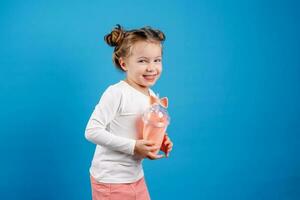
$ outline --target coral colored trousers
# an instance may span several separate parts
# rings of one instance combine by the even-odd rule
[[[123,183],[119,184],[103,183],[98,182],[91,176],[90,175],[91,180],[92,196],[92,200],[150,200],[150,198],[146,184],[144,178],[132,183]]]

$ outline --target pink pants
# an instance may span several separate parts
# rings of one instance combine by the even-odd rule
[[[91,175],[92,196],[92,200],[150,200],[150,198],[146,184],[144,178],[132,183],[113,184],[107,183],[103,183],[97,182]]]

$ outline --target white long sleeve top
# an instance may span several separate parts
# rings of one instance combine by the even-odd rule
[[[97,181],[105,183],[131,183],[138,180],[144,176],[142,165],[142,160],[134,155],[134,150],[136,139],[141,139],[137,124],[142,114],[150,105],[150,101],[149,97],[131,86],[126,81],[121,81],[108,87],[102,95],[91,116],[86,127],[85,134],[86,139],[97,145],[90,168],[90,173]],[[149,90],[150,94],[156,96],[150,88]]]

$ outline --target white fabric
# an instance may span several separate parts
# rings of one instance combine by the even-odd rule
[[[97,145],[90,169],[90,173],[97,181],[105,183],[131,183],[138,180],[144,176],[142,165],[142,160],[133,155],[137,134],[136,122],[143,112],[149,107],[150,103],[149,97],[131,86],[123,80],[117,83],[108,87],[101,97],[99,102],[96,106],[88,122],[85,132],[86,139]],[[156,96],[151,89],[149,89],[150,94]]]

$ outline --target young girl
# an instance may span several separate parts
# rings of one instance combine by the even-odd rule
[[[142,163],[142,159],[147,158],[154,160],[162,158],[163,156],[152,153],[159,149],[164,150],[167,157],[173,145],[166,133],[162,147],[158,146],[152,141],[143,140],[139,130],[138,122],[142,114],[150,105],[150,95],[155,96],[154,92],[150,89],[160,77],[162,70],[162,43],[165,39],[165,35],[160,31],[147,27],[126,31],[118,24],[111,32],[104,37],[107,44],[114,47],[113,57],[113,61],[117,68],[118,68],[126,73],[126,78],[108,87],[103,94],[99,102],[96,106],[88,122],[85,133],[86,139],[97,145],[90,169],[90,174],[93,200],[146,200],[150,198],[144,178]]]

